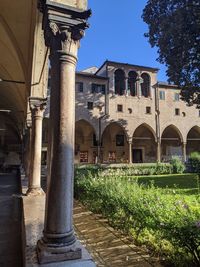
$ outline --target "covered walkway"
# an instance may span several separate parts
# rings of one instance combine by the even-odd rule
[[[20,177],[15,173],[11,173],[7,174],[0,174],[0,235],[0,267],[23,267],[23,255],[22,246],[23,242],[22,237],[23,239],[22,228],[23,217],[22,208],[22,203],[21,198],[18,197],[17,194],[20,194]]]

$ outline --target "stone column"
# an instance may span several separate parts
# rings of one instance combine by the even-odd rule
[[[139,77],[137,83],[137,95],[140,99],[141,95],[141,77],[139,73]]]
[[[159,140],[157,142],[157,162],[161,162],[161,144]]]
[[[126,96],[130,96],[131,94],[130,93],[129,86],[128,77],[126,77],[125,79],[126,91],[125,89]]]
[[[25,174],[28,179],[29,177],[30,171],[31,155],[31,147],[32,141],[31,142],[32,133],[32,120],[27,120],[26,125],[27,129],[26,134],[26,139],[25,137],[26,142],[25,147],[24,164]]]
[[[186,162],[187,160],[186,148],[187,144],[188,143],[184,142],[182,143],[183,155],[183,161]]]
[[[45,25],[44,24],[46,43],[50,48],[51,74],[50,128],[51,134],[50,163],[48,167],[48,183],[45,212],[45,219],[43,237],[38,241],[37,248],[38,258],[40,263],[56,262],[68,260],[79,259],[82,257],[82,251],[80,247],[77,243],[73,228],[73,222],[72,218],[73,212],[74,157],[74,142],[75,120],[75,72],[77,60],[77,53],[79,46],[79,41],[83,35],[83,31],[87,26],[83,19],[89,17],[89,12],[80,12],[80,10],[64,10],[59,18],[59,9],[55,16],[51,16],[51,5],[47,11]],[[56,5],[52,11],[55,13]]]
[[[43,114],[45,109],[46,103],[46,99],[33,97],[30,97],[29,101],[30,103],[30,107],[32,118],[32,122],[31,143],[31,158],[29,176],[29,183],[28,188],[27,195],[37,195],[42,194],[44,193],[42,189],[41,188],[41,160],[42,138],[42,126]]]
[[[132,164],[133,163],[132,152],[132,140],[130,140],[128,141],[129,147],[129,164]]]

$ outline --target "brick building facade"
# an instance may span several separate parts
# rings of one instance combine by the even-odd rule
[[[75,151],[75,163],[93,163],[97,162],[110,163],[126,163],[153,162],[160,161],[167,162],[174,156],[178,156],[185,161],[192,151],[200,151],[200,111],[193,107],[189,107],[180,98],[180,91],[177,86],[159,82],[157,80],[157,75],[158,69],[154,68],[107,61],[99,68],[91,68],[76,74],[76,118]]]

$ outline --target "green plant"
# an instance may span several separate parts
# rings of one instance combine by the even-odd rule
[[[143,164],[123,165],[112,165],[114,166],[106,165],[91,165],[83,166],[85,165],[76,166],[76,172],[86,173],[89,172],[95,175],[97,174],[103,176],[121,176],[119,177],[126,176],[132,176],[151,175],[164,174],[168,174],[172,173],[172,166],[168,163],[145,163]]]
[[[172,166],[172,172],[176,174],[176,173],[180,173],[180,174],[184,172],[185,171],[185,167],[184,163],[180,160],[180,158],[175,156],[175,157],[172,158],[170,162],[170,163]]]
[[[188,162],[188,169],[189,171],[195,173],[199,173],[200,175],[200,153],[198,152],[192,152],[189,157]]]
[[[93,211],[98,213],[102,213],[108,220],[111,225],[127,234],[132,235],[135,240],[138,244],[146,244],[158,254],[163,256],[176,266],[199,266],[200,260],[200,217],[199,198],[194,196],[186,200],[183,196],[176,193],[177,188],[173,189],[166,188],[164,189],[155,187],[154,182],[143,184],[139,184],[139,180],[144,178],[136,178],[128,176],[120,176],[120,171],[118,170],[115,176],[111,170],[107,169],[107,173],[98,170],[95,174],[92,170],[86,171],[84,168],[83,172],[79,170],[75,180],[75,197],[79,199]],[[112,176],[109,176],[109,171],[111,171]],[[186,174],[184,179],[188,180]]]

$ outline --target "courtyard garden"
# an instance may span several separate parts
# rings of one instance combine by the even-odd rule
[[[133,242],[138,245],[146,246],[152,254],[160,257],[164,262],[170,266],[200,266],[200,193],[199,176],[194,173],[182,173],[185,169],[179,170],[180,174],[171,172],[176,172],[172,164],[146,164],[146,165],[127,167],[123,166],[119,167],[86,167],[84,166],[76,168],[75,183],[75,197],[95,213],[102,214],[108,221],[111,226],[132,238]]]

